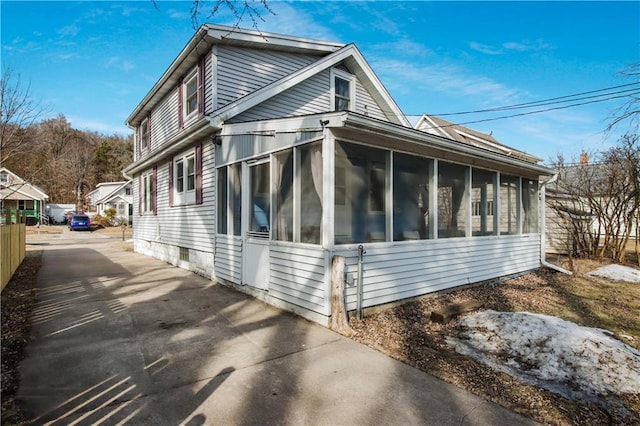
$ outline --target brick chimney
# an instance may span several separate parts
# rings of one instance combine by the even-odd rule
[[[586,152],[582,152],[580,155],[580,164],[581,166],[585,166],[588,165],[588,155]]]

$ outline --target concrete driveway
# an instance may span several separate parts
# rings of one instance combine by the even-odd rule
[[[320,425],[401,424],[475,425],[529,424],[533,422],[312,323],[276,309],[216,283],[154,259],[123,250],[120,241],[88,232],[67,232],[57,235],[28,236],[29,248],[43,248],[43,265],[37,280],[39,291],[27,356],[21,367],[22,380],[18,395],[32,424],[136,424],[147,425],[316,424]]]

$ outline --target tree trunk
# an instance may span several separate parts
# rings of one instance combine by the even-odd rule
[[[343,256],[334,256],[332,260],[331,269],[331,315],[329,327],[330,329],[348,337],[352,336],[354,332],[349,325],[345,306],[344,295],[344,282],[345,260]]]

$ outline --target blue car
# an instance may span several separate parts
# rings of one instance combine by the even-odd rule
[[[72,216],[68,223],[68,227],[70,231],[83,230],[90,230],[90,218],[86,215],[82,215],[78,214]]]

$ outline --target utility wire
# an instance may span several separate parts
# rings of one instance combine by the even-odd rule
[[[452,126],[471,124],[491,121],[534,114],[563,109],[595,103],[607,101],[613,99],[621,98],[629,96],[629,94],[625,94],[627,95],[614,96],[607,98],[594,100],[573,104],[548,108],[540,110],[531,111],[525,112],[504,116],[471,121],[460,123],[453,123],[449,125],[443,125],[437,127],[454,127]],[[630,94],[640,94],[640,91],[638,91]]]
[[[637,88],[630,89],[586,97],[576,98],[578,96],[589,95],[595,93],[609,91],[615,89],[637,85],[640,85],[640,82],[636,82],[615,86],[573,94],[524,103],[486,109],[451,113],[429,114],[427,115],[441,116],[461,115],[488,112],[493,112],[524,108],[529,108],[557,103],[572,102],[578,100],[614,95],[617,94],[637,90]]]

